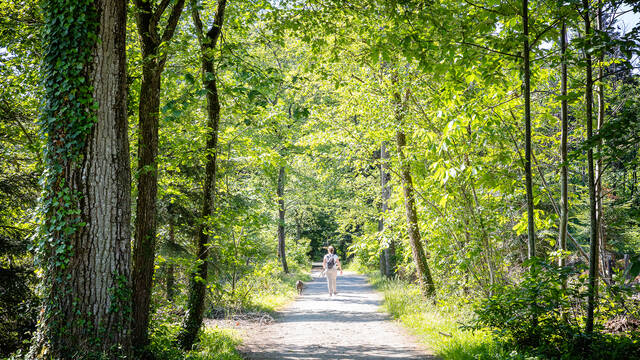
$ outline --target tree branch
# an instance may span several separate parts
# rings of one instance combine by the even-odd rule
[[[162,2],[156,7],[155,11],[153,11],[151,19],[152,23],[152,24],[156,25],[158,24],[160,19],[171,1],[172,0],[162,0]]]
[[[499,54],[519,59],[522,57],[521,55],[513,54],[494,49],[478,44],[472,43],[465,41],[459,41],[461,42],[457,42],[457,44],[462,45],[474,46],[475,47],[481,48],[490,52]]]
[[[224,13],[226,6],[226,0],[218,0],[218,5],[217,7],[213,25],[212,26],[207,33],[207,36],[211,41],[210,47],[213,48],[216,46],[219,36],[220,37],[222,25],[224,18]]]
[[[178,0],[171,10],[171,13],[168,20],[165,28],[162,35],[161,42],[166,42],[170,40],[173,36],[185,4],[185,0]]]

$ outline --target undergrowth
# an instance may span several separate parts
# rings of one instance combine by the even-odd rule
[[[298,280],[307,281],[311,280],[308,268],[300,267],[297,264],[292,266],[290,273],[286,274],[282,272],[278,271],[272,275],[263,280],[263,285],[256,289],[255,293],[246,309],[251,310],[263,311],[273,313],[291,301],[296,297],[297,293],[295,285]]]
[[[193,349],[187,352],[182,351],[177,345],[175,340],[180,328],[178,324],[161,323],[153,328],[149,349],[154,355],[156,359],[177,360],[185,359],[194,360],[242,360],[242,358],[236,350],[236,346],[240,343],[240,339],[236,331],[229,329],[223,329],[206,327],[200,332],[199,341],[195,343]]]
[[[235,350],[241,342],[240,334],[236,330],[223,328],[202,326],[198,340],[193,349],[187,352],[181,350],[176,342],[176,338],[184,312],[181,306],[163,299],[156,303],[156,310],[152,319],[151,330],[151,343],[148,349],[156,359],[176,360],[180,359],[199,360],[242,360],[241,355]],[[250,284],[251,296],[247,296],[241,301],[227,297],[225,302],[211,303],[211,307],[225,306],[224,312],[228,314],[234,313],[259,311],[273,313],[294,299],[297,295],[295,284],[297,280],[307,281],[311,279],[307,267],[294,263],[290,267],[291,272],[286,274],[281,271],[277,263],[266,263],[261,269],[250,277],[253,283]]]
[[[637,338],[630,336],[616,336],[596,332],[589,340],[582,334],[579,327],[563,338],[546,339],[534,346],[524,347],[515,342],[512,336],[499,330],[506,325],[497,325],[493,327],[477,326],[480,313],[488,311],[480,305],[486,306],[487,300],[472,303],[460,298],[450,298],[433,301],[423,298],[417,286],[408,282],[396,279],[386,279],[377,271],[371,271],[354,264],[349,269],[367,274],[370,283],[384,294],[384,308],[393,318],[397,319],[419,337],[420,341],[433,350],[442,360],[493,360],[514,359],[531,360],[554,359],[620,359],[637,358],[638,346]],[[580,343],[580,337],[583,343],[588,340],[590,344],[590,350],[586,352],[568,345]],[[520,315],[509,316],[504,310],[505,324],[521,317]],[[517,299],[524,297],[521,291],[514,295]],[[555,322],[552,326],[558,326],[559,322]],[[527,321],[524,317],[518,321]],[[558,344],[566,345],[558,348]],[[502,300],[503,306],[508,305]]]
[[[417,336],[421,342],[431,349],[444,360],[487,360],[510,359],[526,359],[515,351],[507,351],[498,343],[491,332],[482,330],[474,331],[463,330],[461,325],[471,320],[473,314],[468,305],[451,302],[439,302],[435,304],[424,299],[421,295],[417,286],[400,280],[389,280],[384,278],[377,272],[367,272],[369,282],[384,294],[384,310],[397,319]]]

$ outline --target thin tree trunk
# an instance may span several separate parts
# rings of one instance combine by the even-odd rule
[[[566,24],[563,20],[560,37],[561,61],[561,112],[560,116],[561,124],[561,146],[560,150],[561,156],[561,195],[560,216],[559,237],[558,246],[560,251],[563,252],[567,250],[567,236],[568,214],[568,175],[567,152],[568,128],[568,102],[566,98],[567,94],[567,61],[566,57],[567,41],[567,35]],[[561,255],[559,259],[559,266],[565,266],[566,261],[564,255]]]
[[[481,209],[475,187],[475,179],[471,177],[469,178],[471,193],[473,200],[473,204],[466,194],[466,188],[462,186],[461,187],[462,192],[468,200],[467,202],[470,214],[472,215],[475,224],[479,225],[480,235],[480,239],[484,247],[483,253],[489,275],[489,285],[495,285],[495,271],[492,259],[493,259],[493,251],[489,235],[485,226],[483,217],[481,211],[479,214],[477,209]],[[468,154],[463,155],[465,165],[471,168],[471,163]],[[467,134],[469,137],[469,141],[471,141],[471,126],[469,125],[467,129]]]
[[[531,159],[532,148],[531,133],[530,84],[530,58],[528,18],[528,0],[523,0],[523,79],[523,83],[525,134],[525,172],[526,192],[528,223],[528,258],[534,258],[536,253],[535,248],[535,232],[534,211],[532,182]]]
[[[206,162],[201,213],[201,219],[202,223],[199,227],[197,239],[197,258],[196,269],[191,273],[189,283],[189,294],[187,306],[187,313],[183,322],[181,331],[178,335],[178,340],[182,348],[186,350],[190,349],[197,338],[198,332],[202,324],[205,305],[208,248],[211,218],[215,207],[217,152],[220,112],[220,108],[214,64],[214,52],[221,32],[226,4],[226,0],[219,0],[214,22],[211,28],[205,34],[197,5],[192,7],[192,15],[201,48],[202,73],[203,83],[207,91],[206,98],[207,102],[208,128],[206,148]]]
[[[278,248],[281,262],[284,273],[289,273],[289,271],[286,259],[285,232],[285,207],[284,198],[285,176],[285,168],[282,164],[279,169],[278,182],[277,186],[278,206],[278,226],[277,230],[278,244]]]
[[[611,280],[611,273],[608,265],[606,249],[607,248],[603,217],[603,194],[602,187],[603,165],[602,158],[599,156],[595,166],[595,175],[596,183],[595,187],[596,197],[598,231],[599,239],[598,239],[600,251],[601,267],[603,274],[608,280]],[[604,60],[604,51],[599,55],[598,78],[599,78],[597,90],[598,96],[598,107],[597,132],[599,133],[604,122],[605,110],[604,87],[604,80],[603,82],[604,70],[603,66]],[[599,32],[604,30],[602,10],[602,2],[598,0],[597,20],[598,28]],[[598,140],[597,149],[600,153],[602,145],[602,139]]]
[[[166,296],[168,301],[171,302],[174,300],[175,292],[175,266],[172,262],[167,265],[166,282]]]
[[[172,263],[168,263],[167,267],[166,280],[166,296],[168,301],[173,301],[174,297],[175,285],[175,265]],[[173,224],[169,221],[169,239],[171,244],[175,244],[175,233]]]
[[[381,213],[378,226],[378,232],[384,232],[384,216],[388,209],[388,202],[390,195],[390,191],[387,184],[389,176],[388,168],[389,154],[386,148],[386,142],[382,141],[380,149],[380,170],[381,192]],[[381,253],[380,264],[381,273],[387,277],[391,277],[395,272],[391,265],[392,259],[390,259],[390,252],[389,248],[392,246],[391,241]]]
[[[412,251],[412,255],[416,266],[417,275],[420,288],[422,294],[428,296],[435,296],[435,288],[427,261],[426,255],[422,245],[422,241],[418,226],[414,192],[411,174],[410,173],[410,166],[405,157],[404,152],[404,148],[406,145],[406,137],[403,131],[399,129],[396,132],[396,142],[401,171],[407,222],[407,230]],[[395,96],[398,106],[400,106],[400,96],[396,92]],[[402,115],[396,115],[401,117]]]
[[[383,142],[381,146],[381,165],[382,209],[383,215],[387,212],[389,207],[388,204],[391,193],[388,183],[390,178],[389,165],[389,159],[390,155],[386,148],[386,142]],[[387,277],[391,277],[395,275],[396,271],[395,256],[395,247],[394,238],[390,238],[388,246],[385,250],[385,254]]]
[[[630,198],[633,199],[634,199],[636,185],[637,183],[637,167],[634,167],[632,174],[632,179],[633,179],[630,191]],[[638,149],[635,150],[638,151]]]
[[[142,79],[139,103],[138,150],[138,195],[136,203],[135,231],[133,251],[133,261],[132,278],[134,295],[132,305],[132,339],[134,348],[142,351],[149,342],[148,330],[149,320],[149,309],[154,269],[156,230],[156,209],[158,170],[157,164],[161,77],[167,57],[167,53],[160,50],[161,45],[171,40],[181,14],[185,0],[178,0],[171,10],[169,19],[163,34],[158,34],[159,20],[166,7],[155,6],[154,1],[135,0],[136,19],[142,52]]]
[[[295,216],[296,231],[295,240],[296,244],[298,244],[301,238],[302,230],[302,225],[301,223],[299,214],[297,210],[296,209]]]
[[[593,331],[595,305],[597,297],[598,259],[598,238],[597,207],[596,200],[593,150],[590,146],[587,153],[589,201],[590,205],[590,251],[589,274],[589,284],[587,304],[586,333],[591,334]],[[593,135],[593,121],[592,117],[593,103],[592,59],[588,49],[591,49],[591,38],[592,34],[591,27],[589,0],[583,0],[583,14],[585,25],[585,35],[586,39],[584,52],[586,61],[585,107],[586,115],[587,141],[589,142]]]
[[[54,359],[95,357],[116,358],[130,356],[131,341],[130,336],[130,195],[131,191],[126,97],[126,0],[97,0],[89,3],[81,2],[74,7],[62,6],[56,1],[44,1],[43,11],[49,31],[45,32],[43,66],[46,105],[43,111],[47,121],[42,124],[42,133],[46,135],[45,176],[43,236],[39,248],[44,274],[44,294],[38,327],[28,358]],[[61,70],[60,63],[68,66]]]
[[[396,251],[395,238],[392,237],[389,241],[389,243],[386,256],[386,260],[387,262],[386,267],[388,270],[388,276],[391,277],[395,276],[397,272],[396,261]]]
[[[387,273],[387,258],[386,260],[387,253],[387,249],[383,249],[380,253],[379,260],[379,270],[382,276],[388,276]],[[384,229],[384,223],[382,218],[381,218],[379,219],[378,220],[378,232],[381,233]],[[382,244],[382,239],[380,241]]]

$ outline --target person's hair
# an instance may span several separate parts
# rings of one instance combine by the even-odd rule
[[[330,246],[326,249],[328,249],[329,253],[334,254],[335,252],[335,250],[333,246]]]

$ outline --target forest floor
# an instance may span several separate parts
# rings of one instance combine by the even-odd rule
[[[436,359],[432,352],[422,346],[397,323],[379,309],[383,299],[367,282],[365,277],[348,271],[338,278],[337,296],[329,297],[325,278],[319,277],[319,272],[315,270],[312,274],[312,281],[305,283],[304,294],[275,315],[275,321],[269,324],[256,323],[252,326],[242,326],[242,343],[238,350],[248,359],[363,359],[373,360],[384,359]]]

